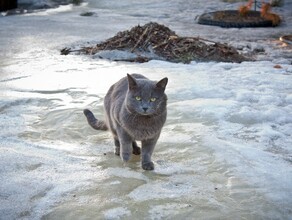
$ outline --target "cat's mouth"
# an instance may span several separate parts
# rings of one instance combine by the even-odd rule
[[[142,116],[148,116],[149,117],[153,115],[153,112],[147,111],[141,111],[138,113]]]
[[[138,113],[143,116],[147,116],[152,114],[153,113],[149,110],[150,109],[146,107],[142,107],[141,110],[140,108]]]
[[[140,113],[140,115],[145,116],[151,116],[152,114],[151,113],[143,112],[144,113]]]
[[[152,118],[153,115],[151,114],[146,115],[148,114],[146,114],[141,115],[142,117],[148,119]]]

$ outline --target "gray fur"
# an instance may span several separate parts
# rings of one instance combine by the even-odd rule
[[[95,117],[91,111],[87,109],[86,108],[83,112],[87,119],[89,125],[93,128],[97,130],[108,130],[108,128],[105,122],[103,121],[101,121],[95,118]]]
[[[131,153],[140,154],[140,149],[135,141],[141,141],[142,145],[142,168],[146,170],[153,170],[154,166],[151,157],[165,121],[166,121],[167,111],[166,107],[167,103],[167,97],[164,92],[168,81],[168,79],[164,78],[158,82],[150,80],[139,74],[128,75],[113,85],[110,88],[104,99],[105,117],[105,122],[96,119],[90,110],[84,110],[84,113],[87,118],[89,124],[94,128],[100,130],[104,130],[109,129],[113,135],[116,148],[116,154],[121,156],[124,162],[130,159]]]

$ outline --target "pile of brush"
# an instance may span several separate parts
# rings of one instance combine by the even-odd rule
[[[136,26],[129,30],[117,33],[114,37],[110,38],[103,42],[91,47],[84,47],[78,50],[78,52],[91,55],[106,50],[118,50],[125,51],[137,54],[137,58],[122,59],[123,61],[142,62],[146,62],[153,58],[140,56],[144,53],[152,53],[159,57],[160,59],[172,62],[190,63],[192,61],[206,61],[229,62],[240,62],[250,60],[239,53],[236,49],[230,46],[216,42],[197,37],[180,37],[166,26],[151,22],[146,24],[143,26]],[[60,53],[66,55],[73,51],[69,48],[64,48]]]

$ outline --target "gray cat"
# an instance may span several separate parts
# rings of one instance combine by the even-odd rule
[[[87,109],[83,110],[89,125],[95,129],[100,130],[110,130],[113,135],[115,146],[115,154],[120,155],[124,162],[129,160],[132,153],[138,156],[141,152],[141,150],[135,141],[141,141],[142,145],[142,167],[145,170],[154,170],[154,165],[151,158],[154,148],[159,137],[163,126],[166,120],[167,112],[167,97],[164,91],[167,85],[168,79],[164,78],[158,82],[150,80],[139,74],[126,75],[128,76],[123,78],[113,85],[110,88],[105,97],[104,102],[105,114],[106,122],[96,119],[91,111]]]

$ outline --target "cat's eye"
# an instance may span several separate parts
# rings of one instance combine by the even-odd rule
[[[141,101],[143,99],[139,96],[137,96],[134,98],[138,101]]]
[[[151,98],[150,99],[151,102],[155,102],[156,100],[157,99],[153,97]]]

